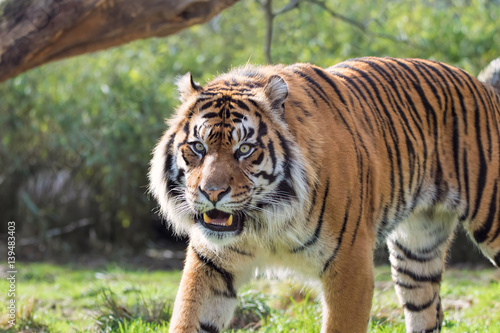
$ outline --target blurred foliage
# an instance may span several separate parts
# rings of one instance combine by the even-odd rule
[[[39,250],[60,242],[57,252],[83,250],[74,240],[88,239],[94,250],[112,252],[117,246],[138,249],[147,246],[155,224],[154,204],[146,194],[148,164],[151,150],[165,128],[163,119],[169,116],[178,103],[174,83],[175,77],[190,70],[196,80],[203,82],[233,67],[251,63],[262,64],[265,58],[263,50],[265,31],[264,16],[258,1],[243,0],[208,23],[163,39],[144,40],[110,50],[46,65],[19,76],[0,85],[0,217],[2,221],[15,220],[22,236],[40,239],[43,244],[37,244]],[[301,2],[298,8],[275,18],[272,54],[276,63],[310,62],[326,67],[348,58],[364,56],[382,56],[430,58],[458,66],[475,75],[491,60],[500,55],[500,0],[443,0],[439,1],[383,0],[369,1],[326,1],[327,8],[359,22],[365,29],[360,29],[333,17],[314,3]],[[51,208],[39,207],[41,201],[34,198],[27,183],[35,176],[49,171],[56,176],[62,171],[69,172],[75,188],[86,187],[82,194],[89,203],[87,209],[75,209],[64,204],[65,193],[59,193],[58,204]],[[44,235],[53,228],[60,228],[80,219],[91,219],[93,224],[51,239],[44,239]],[[275,0],[275,8],[279,8],[288,2]]]

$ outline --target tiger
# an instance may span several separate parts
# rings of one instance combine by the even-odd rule
[[[154,149],[149,171],[150,191],[159,204],[159,210],[176,234],[190,236],[179,289],[173,305],[170,332],[192,332],[215,333],[227,328],[237,304],[237,291],[258,272],[301,279],[317,285],[321,289],[322,315],[321,332],[367,332],[374,288],[374,248],[385,241],[388,247],[393,281],[404,315],[407,332],[441,332],[443,308],[439,292],[448,248],[458,225],[464,227],[483,253],[497,267],[500,263],[500,96],[490,87],[458,68],[430,60],[365,57],[345,61],[326,69],[310,64],[247,66],[233,69],[202,86],[188,72],[177,83],[181,103],[168,123],[168,128]]]

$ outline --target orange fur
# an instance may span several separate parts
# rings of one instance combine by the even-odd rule
[[[436,62],[414,59],[362,58],[348,61],[327,69],[308,64],[240,68],[223,75],[202,87],[193,82],[189,74],[178,82],[183,102],[155,150],[150,172],[151,190],[160,204],[162,212],[177,232],[189,234],[191,240],[180,290],[175,303],[171,332],[218,332],[228,325],[235,306],[237,288],[251,278],[255,269],[284,270],[321,282],[324,291],[323,332],[366,332],[373,290],[373,252],[376,242],[387,238],[396,290],[404,308],[408,332],[440,332],[442,317],[439,289],[446,251],[456,225],[462,223],[487,256],[498,265],[500,260],[500,97],[490,88],[458,69]]]

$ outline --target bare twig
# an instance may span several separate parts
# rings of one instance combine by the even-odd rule
[[[368,23],[355,20],[337,12],[328,7],[325,1],[319,0],[291,0],[283,7],[273,12],[272,7],[272,0],[256,0],[262,7],[265,13],[266,29],[265,45],[264,50],[267,62],[272,64],[271,48],[272,44],[273,28],[274,18],[279,15],[286,13],[298,7],[301,2],[307,2],[320,7],[334,18],[342,21],[353,26],[361,32],[369,36],[385,39],[395,42],[401,42],[409,45],[413,45],[409,41],[401,38],[384,33],[379,33],[373,32],[368,29]]]
[[[280,9],[276,11],[275,11],[273,15],[276,16],[283,14],[296,8],[298,8],[298,7],[300,0],[289,0],[291,1]]]
[[[266,31],[265,44],[264,50],[267,63],[271,64],[272,62],[271,47],[272,43],[273,29],[274,18],[279,15],[283,14],[292,10],[298,7],[300,0],[290,0],[290,2],[275,12],[273,12],[272,5],[272,0],[256,0],[262,7],[265,14],[266,27]]]
[[[271,64],[272,62],[271,50],[273,30],[273,25],[274,15],[272,11],[272,0],[264,0],[262,4],[262,7],[264,11],[265,15],[266,26],[265,45],[264,50],[266,58],[267,63]]]
[[[343,21],[357,28],[363,32],[366,32],[366,25],[363,23],[347,17],[334,11],[328,7],[325,3],[325,2],[317,0],[305,0],[320,7],[331,15],[331,16]]]
[[[347,17],[334,11],[327,6],[325,2],[318,0],[304,0],[310,3],[314,4],[320,7],[327,12],[333,17],[341,20],[355,27],[364,33],[368,35],[373,37],[385,39],[395,42],[408,44],[414,46],[408,40],[402,39],[392,35],[384,33],[380,33],[374,32],[369,30],[367,24]]]

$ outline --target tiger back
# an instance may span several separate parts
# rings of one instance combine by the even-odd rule
[[[496,265],[500,265],[500,98],[493,90],[461,70],[441,63],[417,59],[361,58],[347,61],[326,69],[307,64],[239,68],[217,78],[203,87],[194,82],[188,73],[178,83],[182,103],[154,151],[150,172],[150,189],[160,205],[161,211],[176,232],[190,236],[190,244],[170,326],[170,332],[219,332],[228,326],[236,304],[237,290],[259,270],[294,275],[318,282],[323,292],[323,332],[366,332],[373,293],[373,252],[377,242],[386,241],[389,248],[393,279],[404,312],[407,332],[440,332],[443,318],[439,289],[446,255],[454,230],[459,225],[465,227],[483,252]]]

